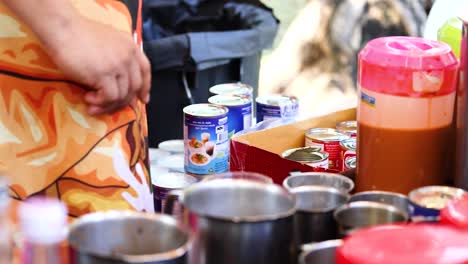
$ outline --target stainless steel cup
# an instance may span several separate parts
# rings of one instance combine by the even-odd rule
[[[338,232],[343,237],[348,235],[362,228],[382,224],[402,222],[408,222],[408,213],[394,206],[375,202],[359,201],[343,205],[335,211],[334,216],[335,219],[338,224]]]
[[[290,191],[296,195],[296,205],[297,211],[294,218],[295,240],[298,246],[306,243],[323,241],[337,238],[337,225],[334,219],[333,214],[334,210],[346,203],[349,199],[349,195],[342,192],[334,188],[318,186],[303,186],[295,188]]]
[[[71,250],[71,262],[79,264],[122,264],[126,263],[165,264],[182,264],[187,263],[187,254],[190,243],[189,234],[186,230],[177,224],[175,219],[169,216],[154,214],[148,214],[132,212],[112,211],[86,215],[78,219],[71,225],[68,238]]]
[[[333,173],[313,172],[308,173],[293,173],[283,181],[283,185],[286,189],[290,190],[297,187],[302,186],[312,185],[319,186],[332,187],[337,189],[345,193],[348,193],[352,191],[354,187],[354,184],[352,180],[342,175]]]
[[[189,256],[189,263],[198,264],[247,264],[251,263],[258,264],[277,264],[293,263],[296,256],[293,238],[293,216],[296,210],[294,196],[279,186],[256,181],[237,179],[217,179],[198,183],[189,187],[181,194],[175,193],[167,199],[167,209],[178,197],[188,210],[190,215],[188,224],[193,232],[193,246]]]
[[[366,191],[364,192],[360,192],[355,194],[350,197],[350,202],[363,201],[377,202],[385,204],[392,205],[410,214],[409,207],[409,201],[407,196],[399,193],[383,191]]]
[[[308,244],[303,246],[303,251],[299,257],[299,264],[336,264],[336,252],[337,248],[343,244],[343,241],[339,239],[335,240],[331,240],[318,243],[314,243]]]

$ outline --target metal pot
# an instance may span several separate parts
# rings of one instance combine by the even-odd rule
[[[145,264],[185,264],[190,241],[188,232],[182,227],[177,224],[175,219],[169,216],[156,214],[148,214],[132,212],[112,211],[89,214],[80,218],[71,225],[68,238],[71,250],[71,263],[84,264],[122,264],[126,263]]]
[[[377,202],[392,205],[410,214],[409,205],[409,201],[407,196],[399,193],[383,191],[367,191],[361,192],[355,194],[351,196],[349,202],[364,201]]]
[[[334,210],[346,203],[349,199],[349,195],[341,192],[334,188],[318,186],[301,186],[291,190],[296,196],[296,204],[297,210],[294,221],[295,237],[296,243],[300,245],[312,242],[317,242],[334,239],[338,238],[337,225],[333,216]]]
[[[376,202],[359,201],[346,204],[338,208],[334,213],[334,217],[337,223],[338,223],[339,233],[343,238],[362,228],[376,225],[394,223],[403,222],[407,222],[409,218],[408,213],[394,206]]]
[[[283,181],[283,185],[286,189],[290,190],[297,187],[304,186],[319,186],[330,187],[335,188],[345,193],[349,193],[353,190],[354,186],[354,182],[350,179],[342,175],[334,173],[314,172],[308,173],[292,173]]]
[[[237,264],[241,263],[268,264],[280,264],[293,263],[295,258],[295,251],[293,239],[293,217],[296,210],[294,195],[277,185],[239,179],[217,179],[199,183],[191,186],[182,193],[175,193],[167,199],[167,208],[170,208],[172,203],[178,199],[183,203],[190,215],[188,224],[193,232],[193,246],[189,256],[189,263],[198,264]]]

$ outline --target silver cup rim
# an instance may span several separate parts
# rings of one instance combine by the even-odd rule
[[[169,260],[181,257],[188,252],[190,245],[192,242],[192,237],[186,227],[177,222],[177,220],[170,216],[156,213],[147,213],[131,211],[124,211],[110,210],[110,211],[90,213],[79,218],[69,225],[68,232],[68,238],[74,230],[82,226],[89,224],[96,223],[103,220],[132,219],[143,219],[159,221],[178,229],[186,235],[187,239],[186,243],[179,247],[162,253],[139,255],[116,254],[112,255],[102,254],[89,250],[83,250],[80,246],[76,245],[71,241],[69,241],[69,246],[79,252],[93,256],[132,263],[137,263],[155,261],[162,261]]]
[[[398,197],[409,201],[408,196],[398,193],[394,192],[386,191],[373,190],[375,191],[365,191],[354,193],[355,194],[351,195],[351,199],[352,201],[353,197],[358,197],[364,195],[378,195],[380,194],[385,195]]]
[[[340,222],[338,218],[338,216],[342,211],[354,208],[369,208],[382,209],[398,214],[403,217],[406,221],[410,218],[407,212],[405,212],[401,209],[393,205],[380,203],[379,202],[363,201],[354,201],[356,202],[351,202],[343,205],[337,208],[334,213],[334,218],[337,223],[340,224]]]
[[[337,179],[341,180],[349,184],[349,188],[347,189],[343,189],[344,192],[349,193],[354,189],[355,186],[354,181],[343,175],[337,173],[323,172],[308,172],[306,173],[301,173],[293,174],[284,179],[282,186],[288,190],[290,190],[298,187],[300,186],[294,187],[290,186],[289,182],[293,179],[301,177],[317,177],[322,176],[333,177]]]
[[[242,179],[228,179],[225,178],[221,179],[216,179],[209,181],[203,181],[190,186],[182,192],[182,203],[191,211],[201,217],[204,217],[212,219],[238,223],[244,222],[249,223],[273,221],[293,216],[297,210],[295,196],[279,185],[261,182]],[[291,208],[275,214],[266,214],[259,216],[226,217],[217,215],[213,215],[206,213],[202,213],[189,207],[184,200],[192,193],[197,192],[201,189],[215,189],[220,186],[233,186],[233,184],[239,184],[242,186],[248,186],[279,194],[291,201]]]
[[[302,264],[306,264],[306,259],[309,254],[313,252],[319,251],[324,249],[333,248],[337,248],[343,245],[343,243],[344,243],[342,239],[337,239],[333,240],[329,240],[321,242],[315,242],[302,245],[301,248],[302,251],[299,256],[299,263]]]
[[[296,195],[296,203],[297,201],[297,193],[311,192],[315,191],[332,193],[336,195],[342,196],[345,200],[344,204],[346,204],[349,200],[351,196],[347,193],[345,193],[336,188],[327,186],[309,185],[306,185],[297,187],[291,189],[290,192]],[[305,210],[301,209],[296,205],[297,212],[314,213],[323,213],[333,211],[341,206],[343,205],[341,205],[334,208],[311,210]]]

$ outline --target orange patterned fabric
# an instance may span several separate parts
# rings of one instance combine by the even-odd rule
[[[115,114],[96,117],[88,116],[83,98],[86,88],[67,80],[47,55],[34,33],[4,6],[0,3],[0,162],[10,177],[10,194],[14,199],[23,200],[34,195],[45,195],[59,198],[68,204],[71,216],[77,216],[96,211],[114,209],[153,210],[146,145],[147,133],[145,106],[137,101]],[[82,15],[98,22],[107,24],[133,35],[140,21],[132,21],[132,15],[123,1],[111,0],[70,0]]]

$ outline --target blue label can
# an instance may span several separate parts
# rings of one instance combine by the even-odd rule
[[[229,151],[228,124],[228,110],[226,107],[212,104],[194,104],[184,108],[184,168],[187,173],[199,175],[204,175],[220,173],[228,171]]]
[[[461,198],[466,192],[462,189],[452,187],[444,186],[428,186],[416,189],[410,192],[408,196],[410,203],[410,208],[411,220],[414,222],[435,222],[439,221],[440,210],[444,208],[451,200]]]
[[[229,111],[228,116],[229,138],[230,138],[236,133],[243,130],[251,127],[252,123],[252,101],[247,97],[238,96],[232,95],[215,95],[208,99],[209,103],[223,106],[227,107]]]
[[[253,89],[251,86],[241,83],[228,83],[224,84],[221,84],[214,86],[209,89],[209,92],[213,95],[235,95],[240,96],[247,97],[252,100],[253,100]]]
[[[256,99],[256,107],[257,111],[256,115],[257,119],[257,122],[261,122],[265,120],[272,119],[286,118],[295,117],[298,113],[299,107],[299,103],[297,98],[293,96],[275,95],[270,95],[268,96],[261,96]]]

